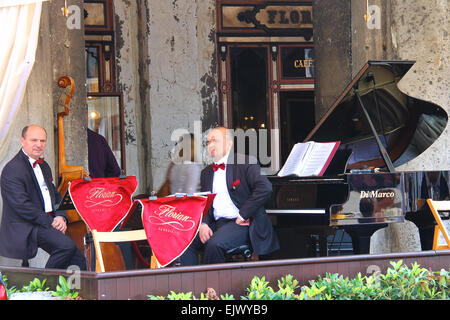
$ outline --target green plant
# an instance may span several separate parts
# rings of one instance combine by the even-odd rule
[[[356,300],[413,300],[448,299],[450,291],[449,285],[450,281],[449,271],[443,270],[436,273],[420,267],[417,263],[413,263],[410,268],[401,261],[395,262],[390,262],[391,266],[384,275],[380,273],[362,277],[360,273],[354,279],[345,278],[341,275],[327,273],[323,279],[320,275],[317,281],[313,280],[309,282],[310,286],[302,286],[299,299]]]
[[[5,287],[8,299],[13,293],[17,292],[16,286],[8,287],[8,279],[6,275],[7,274],[2,274],[2,278],[4,283],[5,283]]]
[[[317,290],[322,289],[320,292],[316,291],[308,292],[304,285],[301,291],[305,293],[305,298],[310,299],[343,300],[364,300],[371,299],[375,296],[376,288],[372,285],[373,281],[371,279],[367,282],[367,277],[362,277],[359,272],[354,279],[344,278],[343,276],[336,273],[334,274],[326,273],[325,277],[319,276],[317,281],[309,281],[310,285],[314,285]]]
[[[294,279],[290,274],[278,280],[278,289],[276,292],[272,287],[268,286],[269,282],[266,281],[264,276],[261,278],[255,276],[252,280],[250,286],[247,290],[248,294],[247,296],[242,296],[241,299],[246,300],[295,300],[300,298],[294,294],[295,290],[299,288],[298,281]]]
[[[234,296],[231,294],[230,296],[227,292],[225,295],[220,295],[220,299],[223,300],[235,300]]]
[[[378,273],[368,276],[362,276],[359,272],[354,278],[350,279],[336,273],[326,273],[324,277],[320,276],[315,280],[309,281],[309,285],[305,285],[300,288],[298,281],[294,279],[292,275],[288,275],[278,280],[278,291],[274,290],[264,276],[260,278],[255,276],[246,290],[247,296],[241,296],[241,300],[378,300],[418,299],[422,300],[435,299],[450,299],[450,272],[443,269],[436,273],[421,267],[415,262],[409,268],[401,261],[390,263],[391,267],[387,269],[386,274]],[[191,293],[176,293],[172,291],[166,298],[173,300],[197,300]],[[212,288],[208,288],[206,295],[202,293],[199,300],[219,299]],[[235,300],[231,294],[220,295],[221,300]],[[156,300],[165,300],[164,296],[154,296],[148,295],[149,299]]]
[[[45,287],[46,279],[42,280],[42,283],[38,278],[34,278],[29,284],[28,286],[23,286],[21,290],[23,292],[30,292],[43,291],[47,291],[50,289],[47,287]]]
[[[192,292],[184,293],[176,293],[172,291],[171,291],[167,298],[170,300],[193,300],[193,297]]]
[[[66,280],[63,276],[59,276],[59,285],[57,285],[56,290],[57,291],[52,292],[53,297],[54,296],[59,296],[64,298],[65,299],[69,298],[70,299],[74,299],[78,297],[79,293],[75,291],[76,292],[72,292],[71,289]]]
[[[379,283],[379,291],[377,299],[404,300],[421,299],[419,300],[440,299],[448,296],[448,274],[443,271],[439,274],[439,280],[437,280],[436,274],[426,269],[415,263],[409,268],[400,261],[391,263],[392,268],[388,268],[386,274],[380,274],[377,280]]]
[[[256,276],[252,279],[249,289],[248,287],[247,289],[248,295],[244,297],[241,297],[241,299],[246,300],[270,300],[270,297],[274,294],[274,290],[269,286],[268,287],[269,282],[265,280],[265,277],[260,278]]]

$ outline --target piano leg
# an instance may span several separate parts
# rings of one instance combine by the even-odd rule
[[[388,224],[384,223],[382,224],[364,224],[344,226],[343,228],[350,236],[352,240],[353,248],[353,254],[370,254],[370,239],[373,234],[378,230],[387,227]]]

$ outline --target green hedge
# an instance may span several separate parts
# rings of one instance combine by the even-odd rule
[[[341,275],[326,273],[325,277],[319,276],[317,280],[311,280],[308,285],[300,287],[299,283],[292,275],[288,275],[278,280],[278,288],[274,290],[264,278],[254,277],[246,291],[246,295],[239,298],[243,300],[417,300],[450,299],[450,272],[443,269],[437,273],[420,267],[417,263],[413,263],[410,268],[401,261],[395,262],[390,262],[391,266],[385,274],[375,273],[369,276],[361,276],[360,272],[354,279],[345,278]],[[217,296],[212,288],[206,293],[197,298],[191,293],[178,293],[172,292],[166,297],[149,295],[148,298],[152,300],[205,300],[212,299],[235,300],[234,296],[229,294]]]

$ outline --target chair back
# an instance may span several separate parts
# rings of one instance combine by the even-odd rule
[[[450,211],[450,201],[438,201],[430,199],[427,199],[427,203],[435,219],[437,224],[435,227],[433,242],[433,250],[439,250],[450,249],[450,237],[448,232],[442,221],[440,211]],[[447,244],[439,244],[439,238],[441,231]]]

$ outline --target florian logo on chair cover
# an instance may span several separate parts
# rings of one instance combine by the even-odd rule
[[[194,219],[188,215],[186,215],[179,211],[175,206],[167,205],[162,205],[151,213],[147,218],[150,223],[156,226],[160,226],[160,230],[165,227],[167,232],[173,232],[174,230],[183,231],[187,231],[191,230],[195,227],[196,223]]]
[[[121,202],[123,198],[122,194],[116,191],[111,191],[101,187],[94,187],[89,190],[86,199],[84,203],[86,207],[90,208],[91,207],[112,207],[117,205]]]
[[[197,196],[188,196],[186,195],[179,197],[174,196],[162,197],[152,200],[148,199],[143,199],[139,200],[142,208],[142,220],[147,237],[151,248],[156,259],[161,266],[166,266],[172,262],[180,256],[192,242],[197,233],[204,214],[210,207],[214,198],[215,194]]]
[[[132,195],[137,187],[137,181],[135,176],[130,176],[125,178],[120,178],[116,177],[110,178],[97,178],[86,181],[82,179],[74,180],[70,182],[69,189],[70,196],[77,211],[88,226],[90,230],[94,229],[100,232],[112,232],[118,224],[122,221],[128,212],[132,204]]]

